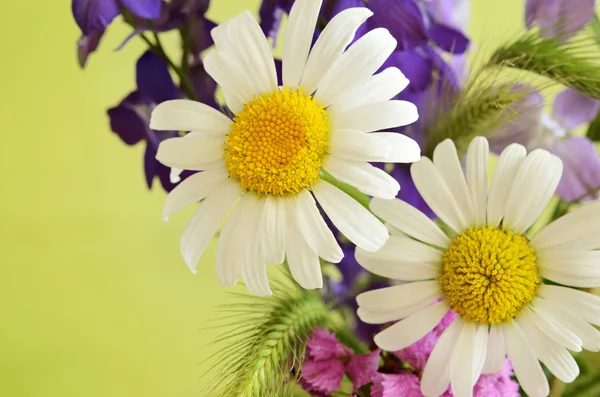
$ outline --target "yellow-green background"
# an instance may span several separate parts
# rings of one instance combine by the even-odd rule
[[[119,21],[113,24],[85,70],[77,68],[74,45],[80,34],[71,16],[69,1],[4,1],[0,2],[0,244],[0,396],[13,397],[109,397],[133,396],[154,397],[207,396],[202,389],[207,380],[199,378],[207,367],[201,363],[209,351],[203,346],[222,331],[206,329],[208,320],[219,314],[214,309],[227,295],[217,284],[213,264],[213,244],[203,259],[197,275],[192,275],[180,258],[178,239],[189,211],[163,224],[160,215],[165,194],[159,188],[149,193],[142,177],[142,145],[128,148],[109,129],[105,109],[114,105],[134,87],[134,63],[144,47],[136,39],[121,52],[112,51],[129,30]],[[479,51],[486,51],[505,38],[516,35],[523,23],[523,0],[501,1],[473,0],[471,34]],[[219,22],[245,8],[257,10],[257,0],[213,0],[209,14]]]

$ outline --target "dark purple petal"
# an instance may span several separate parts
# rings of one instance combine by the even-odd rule
[[[146,51],[139,59],[136,65],[136,80],[139,92],[148,102],[157,104],[177,97],[177,89],[172,79],[167,66],[161,57],[150,51]]]
[[[568,131],[572,130],[590,122],[594,119],[599,109],[599,102],[572,89],[568,88],[557,95],[554,101],[552,114],[552,118],[559,123],[561,127]]]
[[[470,0],[430,0],[428,3],[428,10],[435,20],[435,21],[463,32],[467,31],[470,14]]]
[[[432,67],[431,60],[426,58],[423,52],[415,50],[410,50],[406,51],[396,51],[391,54],[382,67],[382,69],[389,67],[397,67],[407,78],[410,82],[406,90],[409,92],[418,92],[422,91],[428,87],[431,81]]]
[[[506,125],[492,132],[488,138],[491,151],[499,155],[506,147],[512,143],[518,143],[524,146],[528,147],[535,137],[539,135],[542,126],[541,122],[544,100],[540,92],[528,85],[520,84],[514,87],[517,90],[527,90],[532,92],[523,99],[515,103],[511,108],[507,117],[516,114],[516,118]]]
[[[273,45],[276,45],[276,39],[281,24],[281,20],[284,13],[289,14],[294,0],[263,0],[259,10],[260,26],[267,38],[271,38],[273,41]]]
[[[210,0],[170,0],[169,6],[173,9],[186,14],[193,14],[204,15],[207,11],[210,5]]]
[[[77,50],[78,62],[81,68],[85,67],[88,58],[91,53],[95,52],[104,33],[104,30],[90,32],[89,36],[82,36],[80,40],[77,43]]]
[[[202,63],[198,63],[190,68],[190,80],[197,101],[202,102],[218,110],[218,106],[215,99],[215,95],[217,84],[205,70]]]
[[[560,157],[563,162],[563,173],[559,184],[556,191],[557,195],[566,201],[571,202],[584,197],[587,192],[600,188],[600,158],[593,142],[585,137],[575,136],[562,141],[555,143],[551,149],[553,153]],[[598,198],[600,196],[596,193],[585,197],[586,200]]]
[[[460,89],[460,84],[457,76],[453,69],[441,56],[437,50],[429,46],[422,46],[419,50],[424,52],[430,61],[432,69],[438,72],[439,76],[437,90],[443,92],[447,92],[450,90],[457,94]]]
[[[547,38],[556,38],[563,42],[574,36],[577,32],[584,28],[591,20],[595,11],[595,0],[527,0],[525,7],[525,19],[526,25],[529,29],[536,23],[540,26],[543,36]]]
[[[283,84],[282,75],[282,61],[279,59],[275,59],[275,65],[277,78],[278,84],[279,85],[281,86]]]
[[[417,375],[406,373],[408,374],[379,374],[375,377],[373,385],[371,389],[371,397],[396,397],[400,396],[405,397],[422,397],[422,394],[420,390],[420,383]]]
[[[461,54],[467,50],[469,46],[469,39],[459,31],[455,29],[433,21],[427,29],[427,34],[434,43],[443,50],[450,53]]]
[[[343,358],[352,355],[352,351],[346,346],[339,342],[336,338],[334,334],[325,329],[316,328],[312,338],[307,343],[307,353],[313,360],[322,361]]]
[[[143,113],[135,109],[141,102],[140,95],[137,91],[132,93],[127,97],[117,106],[112,108],[107,111],[110,121],[111,130],[117,134],[127,145],[133,145],[146,137],[148,133],[149,111],[147,112],[148,118],[143,117]]]
[[[115,0],[72,0],[72,12],[75,20],[81,30],[86,37],[93,32],[102,30],[111,23],[114,18],[120,14],[119,6]]]
[[[398,42],[397,50],[408,50],[423,45],[427,44],[428,40],[424,19],[424,15],[418,4],[412,0],[398,0],[394,1],[384,0],[370,0],[368,6],[375,14],[371,17],[371,21],[375,26],[387,28]]]
[[[367,354],[355,356],[352,357],[346,367],[346,371],[353,384],[353,393],[359,388],[373,381],[373,380],[377,374],[377,370],[379,365],[379,360],[380,350],[378,349]]]
[[[191,53],[195,55],[199,55],[203,51],[211,47],[214,43],[210,34],[210,31],[218,25],[204,17],[191,19],[189,22],[189,41]]]
[[[319,361],[308,359],[304,361],[302,368],[302,378],[308,385],[310,390],[328,394],[333,392],[339,389],[342,381],[345,374],[344,369],[344,364],[337,360],[331,360]]]
[[[144,156],[144,166],[145,176],[146,182],[148,189],[151,189],[153,180],[157,173],[157,169],[160,163],[156,159],[157,147],[152,143],[148,141],[146,148]]]
[[[322,15],[328,20],[329,20],[342,11],[349,8],[364,8],[365,6],[364,0],[324,0],[322,8]]]
[[[161,0],[119,0],[123,7],[127,8],[133,14],[138,17],[146,19],[158,19],[161,13]]]

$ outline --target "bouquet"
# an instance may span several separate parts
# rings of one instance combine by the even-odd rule
[[[219,24],[206,17],[210,0],[72,0],[72,12],[83,34],[77,45],[79,63],[83,68],[112,21],[119,15],[133,30],[123,41],[142,40],[148,45],[136,64],[136,89],[107,112],[111,129],[128,145],[145,144],[144,177],[149,189],[156,183],[169,193],[163,210],[164,219],[189,206],[197,206],[180,238],[183,260],[193,273],[209,243],[216,237],[215,277],[225,289],[242,280],[246,292],[220,310],[234,319],[219,339],[206,395],[258,397],[295,395],[381,397],[594,396],[600,375],[589,352],[600,351],[600,299],[592,290],[600,286],[600,163],[595,144],[600,138],[600,25],[593,0],[525,0],[525,33],[510,39],[483,58],[468,37],[469,0],[263,0],[259,10],[244,11]],[[162,42],[163,34],[174,30],[180,35],[179,57],[172,57]],[[545,98],[554,86],[560,89],[547,112]]]

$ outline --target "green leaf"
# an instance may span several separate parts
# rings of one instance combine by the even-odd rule
[[[598,18],[597,14],[594,14],[594,15],[591,22],[590,23],[590,27],[593,33],[597,43],[600,45],[600,21]]]
[[[586,135],[590,140],[595,141],[600,141],[600,112],[598,112],[594,120],[589,124]]]

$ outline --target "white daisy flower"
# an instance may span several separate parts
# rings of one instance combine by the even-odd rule
[[[234,285],[240,275],[251,292],[261,295],[270,294],[265,264],[280,264],[286,257],[293,277],[303,287],[309,289],[323,287],[319,257],[329,262],[339,263],[343,253],[319,212],[316,200],[338,229],[350,240],[367,251],[377,251],[388,238],[387,228],[366,209],[344,192],[320,178],[322,168],[339,180],[354,186],[364,193],[375,197],[394,198],[400,188],[397,181],[368,162],[413,162],[420,158],[420,150],[416,142],[401,134],[375,131],[411,124],[419,117],[412,103],[391,99],[407,86],[408,81],[397,68],[389,68],[374,75],[396,47],[396,41],[385,28],[372,30],[349,47],[357,28],[373,14],[365,8],[353,8],[342,11],[331,20],[311,49],[311,44],[321,4],[321,0],[297,0],[291,9],[283,44],[283,87],[278,86],[275,65],[270,46],[259,25],[247,11],[211,30],[216,47],[204,59],[205,69],[223,89],[227,105],[235,115],[233,121],[217,110],[198,102],[178,100],[161,103],[154,109],[150,125],[152,129],[192,131],[186,136],[162,141],[156,159],[173,168],[202,171],[186,179],[169,194],[164,211],[165,217],[201,200],[181,237],[181,252],[192,272],[205,249],[230,210],[234,208],[219,237],[216,259],[218,281],[225,287]]]
[[[570,287],[600,287],[600,202],[587,205],[553,222],[530,239],[525,233],[545,209],[561,177],[562,163],[558,157],[539,149],[527,154],[523,146],[513,143],[502,152],[488,190],[488,141],[477,137],[469,147],[466,162],[466,181],[454,144],[449,139],[438,145],[431,160],[423,158],[411,166],[411,173],[418,190],[431,208],[455,233],[449,238],[437,225],[418,210],[403,201],[374,199],[370,205],[374,213],[391,224],[391,229],[396,230],[380,251],[373,253],[357,247],[356,258],[363,267],[376,274],[408,283],[364,293],[358,296],[358,316],[367,323],[381,324],[401,320],[375,336],[375,342],[382,350],[395,351],[411,345],[430,331],[450,308],[459,315],[443,334],[431,354],[422,376],[421,391],[429,397],[442,395],[450,383],[456,397],[472,396],[473,386],[481,374],[499,372],[507,355],[521,386],[530,397],[548,396],[549,386],[538,359],[559,379],[568,383],[579,375],[578,365],[568,351],[600,351],[600,332],[592,325],[600,325],[600,297]],[[562,285],[546,284],[546,279]]]

